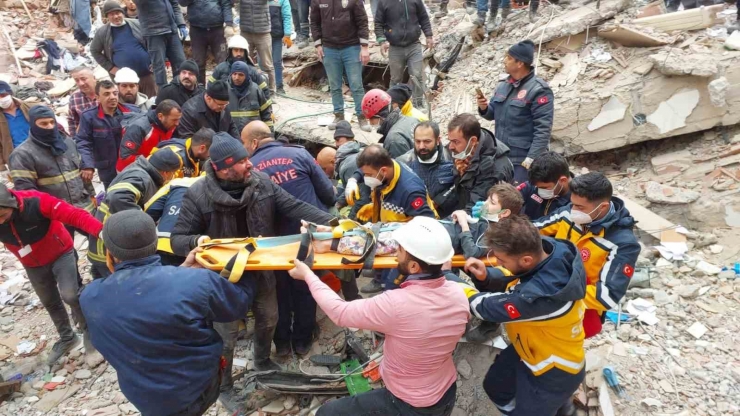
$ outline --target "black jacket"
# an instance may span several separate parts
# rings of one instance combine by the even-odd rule
[[[482,133],[474,155],[466,172],[461,176],[453,164],[454,186],[434,200],[439,206],[438,211],[447,212],[464,209],[470,213],[473,206],[477,201],[485,201],[489,189],[500,182],[510,182],[513,177],[513,165],[508,157],[509,149],[506,145],[495,139],[493,133],[486,129],[481,129]]]
[[[165,99],[170,99],[178,103],[182,107],[189,99],[202,93],[205,91],[204,87],[199,84],[192,91],[188,90],[180,83],[179,76],[174,76],[171,82],[162,87],[158,92],[155,102],[156,106]]]
[[[276,184],[264,173],[254,170],[240,200],[235,199],[221,187],[210,164],[206,164],[206,177],[191,185],[184,197],[179,217],[171,235],[171,242],[174,253],[180,256],[185,256],[196,246],[199,237],[206,235],[213,239],[222,238],[247,237],[239,234],[240,220],[245,222],[250,236],[272,237],[277,235],[277,223],[285,217],[293,219],[301,219],[320,224],[327,224],[334,218],[330,214],[295,198]]]
[[[221,28],[225,22],[229,26],[233,26],[233,15],[231,5],[231,0],[178,0],[179,5],[187,8],[187,13],[188,21],[192,27],[204,28]]]
[[[138,11],[138,19],[141,25],[142,32],[148,36],[153,36],[171,33],[177,35],[178,31],[178,27],[185,27],[186,25],[177,0],[134,0]]]
[[[367,14],[362,0],[311,0],[310,15],[310,21],[311,35],[314,40],[314,46],[323,46],[338,49],[357,45],[368,46],[369,32]]]
[[[190,137],[203,127],[207,127],[217,132],[225,132],[238,139],[240,136],[233,121],[230,113],[227,108],[219,113],[214,112],[206,105],[204,94],[200,94],[187,101],[182,107],[182,116],[177,131],[177,137]]]
[[[420,35],[423,31],[426,38],[432,37],[433,35],[430,19],[422,0],[400,0],[398,1],[379,1],[375,14],[374,21],[375,32],[378,44],[388,41],[393,46],[407,46],[419,41]]]
[[[424,181],[430,197],[435,203],[440,218],[446,217],[453,212],[440,211],[438,198],[443,199],[442,195],[454,184],[454,168],[451,156],[449,150],[440,143],[437,148],[437,156],[435,162],[431,163],[420,163],[413,148],[395,160],[405,164]]]

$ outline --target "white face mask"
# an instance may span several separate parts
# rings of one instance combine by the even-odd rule
[[[364,184],[369,187],[369,188],[374,189],[381,185],[382,185],[382,180],[377,178],[377,174],[375,177],[366,177],[368,176],[363,177]],[[378,174],[379,176],[380,172],[379,170]],[[383,178],[384,180],[385,176],[384,174]]]
[[[127,22],[125,20],[125,19],[121,21],[123,22],[119,24],[115,24],[112,22],[110,22],[111,26],[116,27],[120,27],[124,26]]]
[[[472,144],[472,140],[469,140],[467,145],[464,151],[459,153],[456,153],[452,152],[452,157],[457,160],[463,160],[467,158],[470,154],[470,149]]]
[[[556,197],[559,192],[559,190],[557,190],[559,183],[555,183],[557,184],[552,188],[554,189],[547,189],[539,188],[538,187],[537,192],[540,197],[544,199],[553,199]]]
[[[12,104],[13,103],[12,98],[12,96],[8,95],[7,96],[0,98],[0,108],[5,109],[9,108]]]
[[[588,213],[583,212],[572,208],[570,212],[570,218],[575,224],[580,225],[585,225],[593,222],[591,214],[598,210],[600,210],[600,206],[597,206],[595,209]],[[598,217],[598,212],[597,215]]]
[[[435,163],[438,157],[438,151],[435,151],[434,155],[427,160],[423,160],[419,157],[417,156],[418,161],[423,164],[430,164]]]

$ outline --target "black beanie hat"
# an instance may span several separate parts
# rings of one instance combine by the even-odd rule
[[[8,189],[5,184],[0,184],[0,207],[8,208],[12,208],[14,209],[18,208],[18,204],[16,198],[11,193]]]
[[[208,84],[206,92],[208,96],[214,99],[222,101],[229,101],[229,86],[225,81],[219,80],[218,81],[212,82]]]
[[[186,70],[190,72],[196,74],[194,75],[199,76],[199,68],[196,62],[192,60],[187,60],[182,63],[178,69],[178,75],[182,70]]]
[[[341,120],[343,121],[338,122],[334,133],[334,138],[335,140],[340,137],[353,138],[355,137],[350,123],[345,120]]]
[[[209,150],[210,158],[215,170],[217,171],[231,167],[241,160],[248,158],[248,154],[241,141],[236,139],[225,132],[221,132],[214,135],[212,144]]]
[[[105,246],[112,256],[122,261],[141,259],[156,254],[158,236],[157,238],[156,226],[152,218],[147,214],[140,210],[126,210],[115,213],[108,218],[104,225],[102,233],[102,238]]]
[[[29,124],[34,125],[37,120],[44,118],[54,118],[55,120],[55,115],[54,111],[50,108],[46,106],[42,105],[38,105],[33,107],[29,111]]]
[[[524,63],[531,66],[534,61],[534,43],[530,40],[524,40],[513,45],[509,48],[508,53],[511,57]]]
[[[391,96],[392,103],[395,103],[402,107],[404,105],[411,99],[412,95],[412,90],[408,85],[404,84],[398,84],[388,89],[387,93]]]
[[[171,149],[167,147],[165,147],[150,155],[148,159],[150,164],[156,169],[161,172],[172,172],[180,170],[182,167],[183,162],[180,156]]]

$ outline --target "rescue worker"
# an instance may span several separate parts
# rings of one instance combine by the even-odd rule
[[[522,213],[532,220],[538,219],[549,215],[560,208],[570,204],[571,200],[570,186],[571,174],[568,162],[565,157],[557,153],[548,151],[535,158],[528,172],[529,180],[517,186],[525,201]]]
[[[443,194],[454,184],[454,168],[449,150],[442,143],[439,127],[436,122],[422,121],[414,129],[414,148],[396,159],[397,161],[405,164],[418,176],[423,180],[427,188],[428,193],[441,217],[447,217],[451,212],[439,211],[444,198]]]
[[[448,145],[453,161],[453,186],[437,197],[438,205],[443,216],[454,210],[465,210],[471,213],[473,206],[477,203],[485,200],[488,191],[494,184],[511,181],[515,171],[509,156],[509,148],[504,144],[496,139],[490,131],[481,127],[475,116],[471,114],[461,114],[454,117],[448,124]]]
[[[200,244],[212,238],[227,238],[255,236],[275,236],[278,222],[287,219],[303,219],[320,224],[326,224],[334,218],[328,213],[294,198],[272,181],[263,172],[253,171],[246,149],[239,141],[224,133],[216,133],[210,151],[210,161],[205,168],[206,175],[204,179],[193,184],[185,194],[179,216],[171,236],[172,249],[176,255],[184,256]],[[254,351],[253,358],[255,369],[260,371],[281,369],[270,358],[271,345],[278,318],[278,312],[274,274],[270,271],[247,273],[257,282],[253,310],[255,317]],[[238,325],[237,321],[226,324],[219,324],[216,328],[224,341],[223,355],[227,362],[221,385],[221,403],[233,413],[240,402],[233,389],[232,368]]]
[[[0,171],[4,171],[10,155],[14,148],[19,146],[28,138],[30,130],[29,118],[29,114],[30,107],[23,101],[13,96],[13,92],[9,84],[4,81],[0,81]]]
[[[413,132],[415,127],[418,123],[417,119],[403,115],[400,109],[393,109],[391,96],[385,91],[378,89],[374,89],[367,92],[362,99],[362,109],[363,113],[370,121],[370,125],[378,125],[377,133],[382,136],[379,141],[388,152],[392,158],[396,158],[404,154],[408,151],[414,148],[413,141]]]
[[[266,99],[270,99],[272,95],[268,85],[267,77],[260,73],[248,55],[248,43],[246,39],[239,35],[235,35],[228,40],[228,57],[225,61],[218,64],[210,76],[208,76],[208,83],[220,80],[226,81],[230,78],[232,64],[239,61],[244,62],[248,65],[249,76],[247,77],[261,89]]]
[[[95,213],[95,217],[104,224],[110,216],[118,212],[128,210],[142,210],[146,202],[164,185],[171,180],[182,166],[182,161],[178,155],[168,148],[157,152],[148,158],[140,156],[113,180],[102,202]],[[91,265],[91,273],[94,279],[109,276],[111,271],[107,265],[104,241],[96,236],[90,236],[88,240],[88,259]]]
[[[102,224],[86,211],[71,205],[46,193],[30,190],[8,190],[4,184],[0,184],[0,242],[20,261],[35,292],[55,326],[60,338],[53,346],[45,363],[51,367],[64,355],[81,343],[75,333],[64,305],[69,305],[75,322],[84,333],[87,359],[93,356],[94,350],[89,342],[86,321],[79,304],[78,294],[80,283],[73,241],[65,227],[79,229],[90,235],[98,235],[102,229]]]
[[[119,172],[135,161],[138,156],[147,156],[151,154],[151,150],[159,143],[170,139],[180,122],[182,115],[180,106],[172,100],[165,100],[156,105],[156,109],[150,109],[147,113],[131,121],[125,128],[125,132],[120,144],[119,157],[115,168]]]
[[[307,265],[296,259],[294,268],[288,272],[294,279],[305,281],[319,306],[336,325],[382,332],[385,336],[384,357],[380,364],[380,372],[386,387],[325,403],[318,411],[318,416],[409,415],[433,415],[446,416],[451,414],[455,405],[457,372],[453,360],[453,353],[469,319],[469,309],[464,293],[456,283],[447,281],[442,272],[442,265],[453,257],[452,244],[441,224],[431,218],[418,217],[394,231],[393,235],[399,246],[397,257],[399,274],[407,276],[399,289],[385,292],[373,298],[345,302],[316,276]]]
[[[173,73],[172,81],[160,88],[155,101],[156,105],[167,99],[174,101],[181,107],[190,99],[201,94],[205,91],[204,87],[198,83],[198,79],[200,72],[198,65],[193,60],[186,60],[180,66],[176,75]]]
[[[227,38],[234,36],[235,26],[233,22],[232,2],[228,0],[178,0],[180,5],[187,8],[187,18],[191,32],[191,53],[199,68],[198,84],[205,84],[206,64],[209,49],[216,64],[224,62],[227,56]]]
[[[518,184],[527,181],[527,171],[534,159],[549,148],[553,121],[554,99],[553,94],[547,82],[536,76],[533,70],[534,54],[534,43],[529,40],[525,40],[510,47],[504,59],[504,69],[509,75],[508,79],[499,83],[490,101],[482,95],[477,100],[479,115],[485,119],[495,121],[495,137],[497,141],[506,145],[510,150],[510,158],[514,166],[514,182]]]
[[[254,295],[254,283],[246,276],[234,285],[214,272],[199,268],[192,253],[181,267],[163,266],[157,253],[157,239],[154,222],[145,214],[136,209],[113,214],[106,223],[102,232],[112,273],[108,278],[96,280],[86,286],[79,297],[82,310],[88,318],[92,340],[116,371],[121,391],[143,416],[168,415],[198,416],[203,414],[217,401],[222,370],[220,355],[223,343],[213,327],[214,322],[227,322],[246,315]]]
[[[209,158],[209,151],[215,131],[204,127],[199,130],[191,138],[185,139],[172,139],[159,143],[157,147],[152,149],[152,153],[166,147],[178,154],[183,161],[183,167],[176,177],[199,177],[202,171],[204,162]]]
[[[272,181],[298,200],[305,202],[326,212],[334,205],[334,189],[332,184],[307,150],[300,146],[284,144],[272,138],[265,138],[254,144],[248,143],[247,146],[257,146],[255,151],[251,153],[250,161],[256,171],[264,172]],[[286,271],[275,271],[278,307],[278,320],[274,338],[277,356],[288,356],[292,350],[299,355],[305,355],[310,351],[313,341],[313,336],[316,325],[316,304],[305,283],[292,280]],[[300,233],[301,221],[284,219],[277,226],[277,236],[291,235]],[[263,123],[256,121],[250,124],[250,128],[260,127],[264,132],[269,132],[269,127]]]
[[[157,254],[160,256],[162,265],[171,265],[175,266],[179,265],[185,261],[185,257],[174,254],[171,243],[171,233],[177,221],[182,204],[183,197],[191,185],[202,178],[202,176],[175,178],[161,188],[144,206],[144,210],[157,224]]]
[[[316,162],[329,179],[333,181],[335,180],[335,174],[336,152],[337,152],[335,148],[327,146],[320,150],[316,157]]]
[[[121,123],[126,116],[132,116],[140,111],[138,107],[120,102],[119,92],[115,84],[107,80],[101,80],[96,86],[96,92],[100,98],[98,105],[87,110],[82,113],[78,130],[74,139],[81,157],[80,170],[82,179],[90,183],[97,168],[99,178],[106,190],[117,174],[116,167],[123,131]]]
[[[228,83],[223,81],[216,81],[209,84],[205,92],[188,100],[182,108],[182,115],[177,132],[179,137],[189,137],[199,130],[204,127],[210,128],[216,132],[224,132],[236,139],[239,135],[230,113],[227,109],[230,95]]]
[[[357,157],[358,170],[362,172],[364,184],[370,189],[370,202],[362,206],[357,213],[357,221],[364,223],[370,221],[374,223],[381,222],[406,222],[417,216],[437,217],[422,180],[411,171],[407,166],[394,161],[386,150],[379,145],[375,144],[367,147]],[[385,270],[377,274],[372,281],[361,288],[361,293],[377,293],[384,289],[390,289],[396,286],[394,271]]]
[[[119,98],[122,103],[133,105],[139,108],[143,112],[148,111],[154,104],[154,98],[151,99],[146,95],[139,92],[139,78],[136,72],[126,67],[124,67],[119,69],[116,73],[114,80],[118,87],[119,93]]]
[[[411,117],[416,119],[420,122],[428,121],[428,118],[426,114],[413,106],[411,100],[412,92],[410,87],[406,84],[401,84],[399,83],[389,88],[387,92],[391,97],[391,101],[393,110],[400,109],[402,115]]]
[[[588,284],[585,297],[586,311],[583,324],[587,338],[600,333],[605,317],[605,311],[616,308],[626,292],[634,271],[641,247],[633,232],[635,221],[621,199],[613,196],[613,188],[608,178],[597,172],[591,172],[574,178],[570,182],[571,204],[554,211],[548,216],[534,221],[534,225],[538,227],[543,235],[571,241],[577,246],[585,267]]]
[[[272,128],[273,128],[272,112],[272,101],[266,98],[257,85],[249,79],[248,75],[249,71],[246,63],[237,60],[231,67],[231,75],[228,81],[229,89],[229,102],[227,109],[235,125],[237,132],[241,132],[246,125],[255,120],[260,120]]]
[[[585,306],[582,300],[586,291],[585,271],[577,247],[569,241],[541,237],[534,226],[523,216],[514,216],[491,224],[484,237],[485,245],[501,266],[514,274],[506,278],[499,268],[487,267],[477,258],[468,258],[465,268],[481,293],[469,295],[470,308],[474,315],[483,320],[503,324],[511,344],[498,355],[485,376],[482,387],[502,415],[538,416],[555,414],[571,397],[585,377],[585,354],[583,346],[584,334],[582,323]]]

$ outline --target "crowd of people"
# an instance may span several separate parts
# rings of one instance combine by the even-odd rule
[[[361,66],[368,62],[368,21],[363,1],[295,0],[242,0],[239,9],[239,36],[229,0],[129,1],[123,4],[108,0],[103,9],[108,22],[92,38],[92,55],[111,77],[97,82],[90,68],[80,67],[71,74],[79,88],[70,98],[68,126],[60,126],[51,107],[24,105],[6,82],[0,81],[0,162],[7,166],[13,187],[0,186],[0,240],[19,260],[60,335],[46,358],[50,367],[83,341],[89,366],[107,360],[117,371],[122,393],[145,415],[201,415],[218,399],[226,409],[237,411],[246,399],[235,392],[232,372],[239,329],[251,308],[254,321],[252,362],[256,371],[282,370],[272,358],[308,354],[317,335],[316,312],[320,307],[336,325],[378,331],[386,337],[380,369],[385,388],[329,402],[319,409],[320,415],[450,415],[455,403],[457,374],[451,356],[460,337],[483,343],[504,328],[511,343],[492,363],[482,386],[502,415],[573,415],[572,395],[585,376],[584,339],[600,333],[607,309],[615,308],[624,296],[641,248],[633,233],[634,220],[603,174],[595,172],[574,176],[565,157],[549,150],[554,94],[534,72],[534,43],[525,40],[510,47],[503,64],[508,75],[489,97],[477,91],[478,114],[457,114],[446,124],[446,143],[439,125],[418,109],[423,103],[420,32],[433,47],[432,25],[423,2],[374,1],[376,39],[391,58],[391,88],[364,91]],[[314,231],[333,231],[338,217],[351,219],[373,231],[313,242],[315,253],[366,254],[369,238],[376,244],[372,255],[397,257],[398,268],[374,271],[371,282],[358,289],[354,270],[315,271],[296,258],[292,271],[245,271],[243,263],[228,264],[220,274],[200,268],[194,256],[214,239],[285,236]],[[308,29],[328,75],[336,118],[331,125],[336,146],[325,146],[315,155],[275,133],[271,111],[273,94],[284,94],[280,61],[282,43],[288,44],[295,25],[300,45],[308,46]],[[344,113],[342,86],[345,75],[354,99],[359,130],[379,132],[378,144],[360,143]],[[76,233],[86,237],[93,281],[83,287],[73,240]],[[181,41],[189,35],[179,5],[188,7],[193,60],[185,60]],[[330,273],[342,282],[337,293],[319,277]],[[219,64],[209,76],[204,63],[208,49]],[[453,254],[466,257],[463,269],[451,268]],[[495,121],[494,132],[483,127],[479,118]],[[97,194],[92,184],[96,174],[105,190]],[[166,59],[177,70],[167,83]],[[469,326],[471,315],[483,321],[478,327]],[[404,68],[409,70],[409,84],[401,83]],[[72,323],[63,305],[72,309]]]

